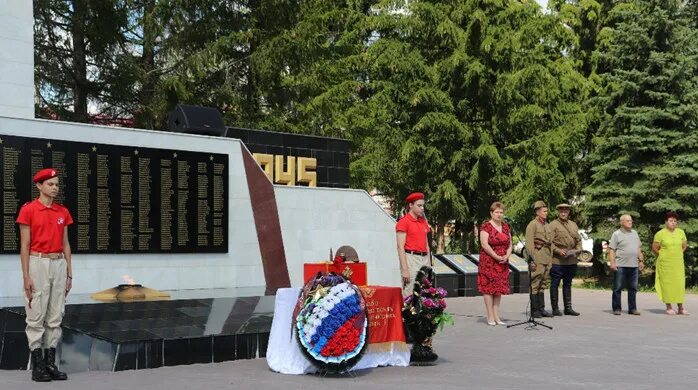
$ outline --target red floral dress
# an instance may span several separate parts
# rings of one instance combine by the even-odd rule
[[[508,262],[504,263],[500,263],[495,260],[481,248],[480,252],[477,283],[479,292],[483,294],[496,295],[504,295],[509,294],[509,275],[510,271]],[[506,224],[502,224],[502,232],[500,232],[488,221],[481,225],[480,230],[487,232],[489,236],[488,242],[493,251],[501,256],[505,255],[510,245],[510,227]]]

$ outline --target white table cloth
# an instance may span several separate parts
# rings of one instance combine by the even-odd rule
[[[269,368],[274,371],[285,374],[305,374],[317,372],[317,368],[308,360],[302,352],[295,336],[292,332],[292,317],[294,308],[301,288],[282,288],[277,291],[276,296],[274,314],[266,356]],[[392,348],[387,351],[377,351],[371,352],[370,344],[367,350],[357,364],[350,371],[383,366],[409,366],[410,352],[405,348]]]

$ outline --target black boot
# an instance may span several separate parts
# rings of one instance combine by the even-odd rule
[[[44,351],[44,361],[46,369],[52,380],[66,380],[67,376],[66,373],[59,371],[55,364],[56,348],[50,348]]]
[[[46,370],[43,359],[42,355],[42,351],[41,347],[31,351],[32,378],[33,381],[42,382],[46,382],[51,381],[51,377]]]
[[[539,302],[539,311],[542,317],[553,317],[553,315],[545,310],[545,305],[544,294],[545,293],[541,292],[537,294]]]
[[[559,291],[558,289],[554,289],[550,288],[550,293],[551,307],[553,316],[562,316],[562,314],[559,309],[558,302],[558,297]]]
[[[541,315],[539,296],[538,294],[533,294],[531,300],[531,314],[533,318],[542,318],[542,313]]]
[[[567,315],[575,316],[579,316],[580,314],[572,309],[571,294],[571,286],[563,286],[563,292],[564,310],[564,314]]]

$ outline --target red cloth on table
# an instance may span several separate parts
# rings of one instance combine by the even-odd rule
[[[367,305],[369,326],[369,352],[379,350],[400,349],[407,348],[401,312],[403,304],[402,295],[402,290],[398,287],[374,286],[365,286],[360,289]]]
[[[337,269],[335,263],[327,262],[323,263],[304,263],[304,283],[306,283],[312,278],[316,276],[318,272],[325,273],[334,272],[340,275],[349,274],[349,279],[355,284],[359,286],[363,286],[367,285],[367,268],[366,263],[362,262],[357,263],[351,262],[342,262]],[[349,271],[345,270],[349,267]]]

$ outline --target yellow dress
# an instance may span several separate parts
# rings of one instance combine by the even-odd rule
[[[682,229],[676,228],[672,234],[668,229],[664,228],[655,234],[654,241],[660,243],[659,254],[656,261],[655,288],[658,296],[661,301],[665,303],[683,303],[685,296],[685,275],[683,249],[682,248],[683,242],[687,240],[685,233]]]

